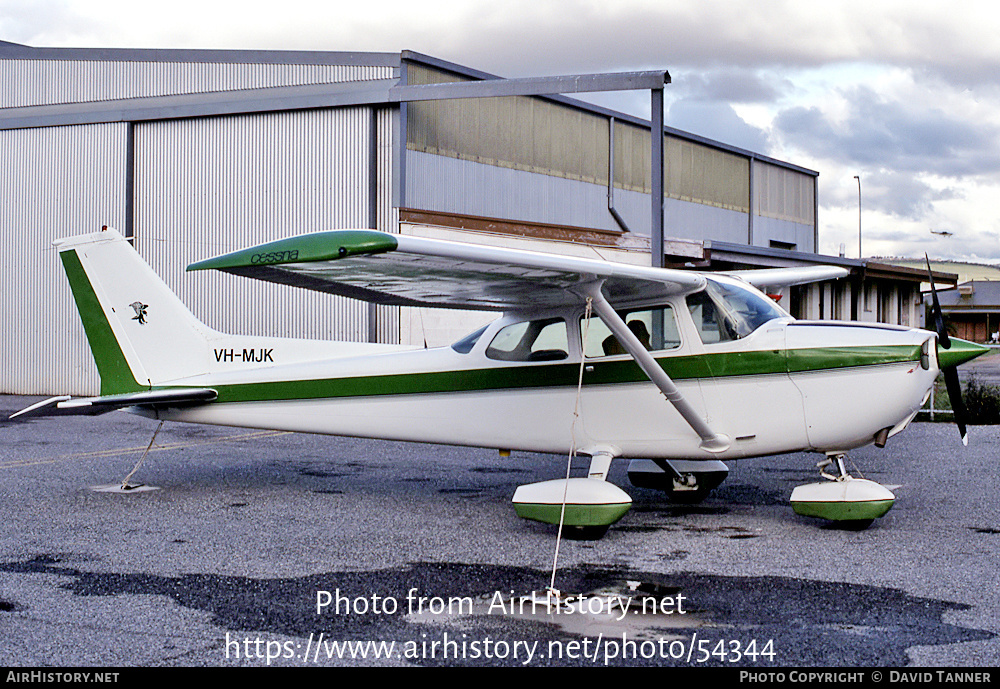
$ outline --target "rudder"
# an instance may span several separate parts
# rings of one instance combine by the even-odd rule
[[[55,241],[101,378],[101,395],[133,392],[206,371],[210,347],[209,341],[216,333],[196,318],[132,247],[120,233],[110,228],[100,232]]]

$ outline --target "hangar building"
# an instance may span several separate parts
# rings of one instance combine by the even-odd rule
[[[648,74],[506,80],[413,52],[377,53],[36,48],[0,41],[0,227],[11,269],[5,270],[0,391],[15,394],[95,393],[99,379],[51,240],[111,226],[118,228],[199,318],[218,330],[273,336],[442,344],[472,327],[445,314],[367,304],[228,276],[184,273],[188,263],[253,244],[304,232],[361,227],[578,254],[648,264],[724,267],[817,261],[817,172],[665,127],[660,142],[649,133],[662,123],[662,89],[670,75],[659,75],[659,93]],[[557,94],[650,87],[654,114],[652,123]],[[825,315],[822,287],[800,293],[797,315]],[[902,288],[896,297],[900,320],[915,307]],[[662,157],[663,175],[651,172]],[[664,199],[657,219],[656,195]]]

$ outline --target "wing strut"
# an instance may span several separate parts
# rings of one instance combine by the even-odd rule
[[[701,448],[712,453],[724,452],[730,447],[731,441],[727,436],[714,432],[682,395],[674,383],[638,339],[605,298],[602,291],[602,280],[585,284],[581,292],[584,296],[592,298],[593,307],[601,319],[613,333],[617,340],[664,395],[688,424],[702,439]]]

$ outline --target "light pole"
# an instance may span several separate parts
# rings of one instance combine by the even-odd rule
[[[854,179],[856,179],[858,183],[858,196],[859,200],[858,204],[859,210],[859,219],[858,223],[859,227],[859,259],[863,258],[862,247],[861,213],[861,183],[860,176],[856,175],[855,174]]]

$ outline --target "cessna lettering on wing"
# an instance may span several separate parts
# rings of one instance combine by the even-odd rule
[[[273,348],[244,348],[241,352],[233,347],[226,349],[214,349],[215,358],[217,362],[233,362],[252,363],[273,362]]]
[[[251,264],[268,264],[296,260],[298,257],[298,250],[291,250],[289,251],[277,251],[265,253],[258,253],[251,256],[250,260]]]

